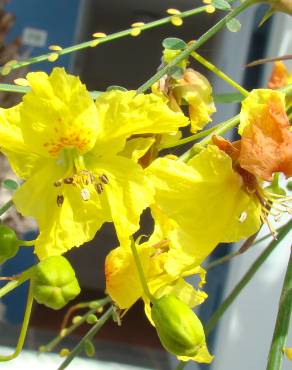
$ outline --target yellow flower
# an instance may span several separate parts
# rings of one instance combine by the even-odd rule
[[[148,242],[138,245],[137,249],[149,290],[153,296],[157,299],[170,294],[174,295],[180,300],[190,307],[194,307],[202,303],[208,295],[199,289],[194,289],[192,285],[186,282],[182,277],[196,274],[200,274],[202,283],[200,285],[204,282],[205,271],[199,265],[190,265],[186,268],[177,272],[177,274],[172,275],[167,272],[165,268],[168,259],[169,249],[169,243],[161,238],[161,231],[157,225],[156,230]],[[111,251],[106,258],[105,264],[106,290],[111,297],[121,309],[128,309],[140,298],[144,299],[145,308],[145,312],[150,322],[154,325],[151,315],[151,305],[149,299],[145,294],[141,285],[139,276],[130,247],[125,245]],[[191,360],[208,363],[212,361],[212,357],[209,353],[205,341],[200,350],[195,356],[182,358],[183,361]]]
[[[45,72],[28,73],[27,78],[32,90],[24,96],[22,103],[10,109],[0,111],[0,143],[1,151],[6,154],[16,174],[25,181],[15,193],[13,199],[18,210],[24,215],[35,217],[41,230],[36,242],[36,252],[39,258],[60,254],[93,238],[96,232],[104,222],[114,222],[119,241],[123,242],[138,229],[140,214],[153,200],[153,190],[150,182],[145,176],[141,167],[132,160],[120,155],[125,145],[127,138],[135,134],[162,133],[176,130],[179,125],[187,120],[183,115],[172,112],[161,99],[152,94],[135,96],[135,92],[112,91],[103,94],[94,101],[90,97],[85,87],[78,78],[67,74],[62,68],[55,68],[49,77]]]
[[[204,128],[206,124],[212,121],[211,116],[216,110],[212,95],[212,88],[208,80],[200,73],[188,67],[184,72],[183,77],[179,79],[175,79],[168,77],[164,77],[156,84],[152,86],[152,91],[157,94],[162,94],[168,98],[170,108],[176,112],[180,112],[183,105],[188,105],[191,128],[191,132],[195,132]]]
[[[225,153],[214,145],[210,145],[194,157],[186,164],[182,162],[165,158],[158,158],[145,170],[156,189],[155,203],[152,207],[153,214],[156,222],[160,224],[166,238],[170,241],[171,247],[168,254],[168,260],[165,267],[168,273],[175,273],[184,266],[190,264],[199,265],[212,251],[218,243],[238,241],[255,233],[261,225],[261,209],[259,200],[247,192],[242,177],[233,168],[232,159]]]

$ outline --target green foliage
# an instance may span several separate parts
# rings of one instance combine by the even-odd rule
[[[186,48],[187,46],[187,44],[182,40],[178,38],[174,38],[170,37],[172,38],[167,38],[163,40],[162,44],[165,49],[176,50],[181,50]]]
[[[13,191],[17,190],[17,189],[19,186],[17,182],[11,179],[6,179],[2,182],[2,186],[7,189],[9,190],[13,190]]]
[[[212,4],[216,9],[225,10],[230,10],[231,8],[230,3],[229,5],[228,1],[224,0],[213,0],[212,3]]]
[[[241,24],[239,20],[235,18],[230,19],[227,23],[226,21],[226,26],[229,31],[232,32],[238,32],[241,28]]]

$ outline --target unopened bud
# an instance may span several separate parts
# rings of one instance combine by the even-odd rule
[[[151,311],[151,316],[162,344],[166,350],[178,356],[184,356],[191,357],[195,356],[203,345],[205,345],[205,336],[202,324],[199,319],[190,307],[173,295],[166,295],[154,301]]]
[[[8,227],[3,225],[0,225],[0,264],[4,263],[7,260],[13,257],[17,252],[18,251],[20,242],[17,237],[14,231]]]
[[[64,256],[51,256],[41,261],[38,265],[35,266],[33,277],[32,275],[33,293],[34,297],[38,303],[43,304],[52,309],[59,309],[66,305],[71,300],[75,298],[80,292],[80,288],[73,269],[71,265]]]

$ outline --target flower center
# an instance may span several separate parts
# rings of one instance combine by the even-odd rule
[[[57,159],[60,161],[66,162],[67,167],[69,167],[69,175],[61,179],[56,180],[53,185],[59,189],[59,193],[57,196],[56,202],[59,207],[61,207],[64,201],[64,197],[63,194],[65,186],[74,186],[80,190],[80,195],[83,201],[88,201],[91,197],[91,193],[93,189],[98,193],[96,194],[101,194],[104,190],[104,185],[109,184],[109,178],[104,174],[96,175],[91,171],[86,169],[83,157],[78,152],[75,148],[70,150],[66,150],[62,152],[62,158]]]

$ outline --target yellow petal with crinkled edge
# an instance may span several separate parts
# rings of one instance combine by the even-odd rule
[[[188,361],[192,360],[196,362],[203,363],[210,363],[213,361],[214,357],[215,356],[210,355],[206,343],[203,343],[203,344],[198,351],[198,352],[195,356],[191,357],[183,356],[177,356],[178,360],[184,361]]]
[[[207,78],[200,73],[189,68],[185,72],[182,79],[178,81],[176,85],[173,90],[173,95],[180,105],[186,103],[189,105],[189,112],[191,124],[191,131],[195,132],[202,129],[208,123],[212,121],[211,116],[216,110],[213,99],[212,94],[212,87]]]
[[[105,209],[101,207],[101,202],[95,191],[91,188],[91,198],[85,202],[81,196],[81,190],[78,186],[66,185],[59,187],[54,187],[54,182],[65,176],[67,168],[54,164],[54,162],[48,159],[43,161],[43,167],[35,173],[14,193],[13,200],[18,210],[22,215],[34,217],[37,220],[40,232],[35,244],[35,252],[40,259],[53,255],[58,255],[62,254],[74,246],[78,246],[92,239],[96,232],[105,221],[109,221],[110,215],[107,215]],[[58,197],[63,197],[63,199],[58,201]]]
[[[153,201],[154,190],[151,183],[144,173],[141,167],[133,161],[127,158],[120,156],[107,157],[98,161],[94,156],[90,157],[86,158],[86,168],[99,175],[106,174],[109,183],[105,185],[103,193],[107,201],[109,211],[111,215],[111,220],[114,224],[120,244],[128,243],[129,237],[139,229],[140,224],[140,215]]]
[[[173,112],[167,105],[163,99],[153,94],[138,94],[134,91],[121,91],[116,90],[104,93],[97,97],[96,104],[98,116],[101,126],[101,132],[98,136],[94,150],[97,155],[118,153],[123,149],[126,139],[133,135],[148,134],[157,134],[177,131],[179,127],[187,126],[190,121],[181,113]]]
[[[241,136],[245,128],[253,123],[253,121],[263,120],[266,117],[263,117],[263,111],[266,111],[268,105],[274,105],[278,106],[280,104],[285,106],[285,94],[279,91],[272,90],[268,89],[255,89],[250,92],[247,98],[242,101],[242,107],[240,113],[240,123],[238,127],[238,132]]]
[[[197,155],[187,164],[177,161],[161,158],[154,161],[146,171],[156,189],[155,203],[164,215],[172,220],[176,226],[171,229],[168,237],[172,245],[171,251],[173,259],[172,266],[179,263],[177,256],[181,255],[184,262],[189,256],[197,266],[211,253],[219,242],[234,242],[251,235],[257,231],[261,225],[260,218],[260,204],[243,190],[241,177],[233,170],[231,158],[212,144]]]
[[[75,147],[82,154],[86,153],[94,146],[99,129],[99,124],[95,105],[86,88],[80,81],[78,77],[67,74],[63,68],[54,68],[50,76],[43,72],[30,72],[26,77],[33,91],[27,93],[24,97],[20,112],[21,119],[20,126],[24,140],[33,151],[45,157],[57,157],[62,149]]]
[[[19,104],[14,107],[9,109],[0,109],[0,151],[6,155],[13,170],[21,179],[25,179],[34,171],[42,165],[42,158],[38,155],[32,152],[23,139],[20,127],[20,116],[19,111],[21,104]]]
[[[118,247],[111,251],[107,256],[105,262],[106,291],[122,310],[130,307],[143,295],[143,291],[138,273],[131,249],[128,247]],[[144,273],[147,277],[150,258],[151,249],[140,245],[137,249],[140,260],[143,267]]]

